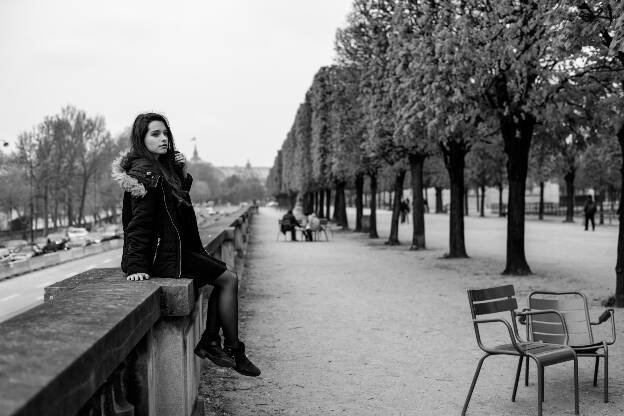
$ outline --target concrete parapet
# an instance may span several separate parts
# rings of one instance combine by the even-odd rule
[[[0,374],[7,375],[0,378],[0,415],[67,415],[76,414],[124,360],[160,317],[160,289],[154,285],[131,285],[126,282],[121,273],[105,270],[92,273],[107,276],[106,281],[93,281],[74,288],[71,296],[61,296],[53,302],[45,303],[0,324],[0,333],[3,341],[0,345]]]
[[[0,416],[33,415],[76,415],[197,416],[203,414],[203,404],[198,399],[200,361],[193,351],[205,327],[205,297],[210,291],[205,287],[197,294],[192,280],[155,278],[146,281],[129,282],[118,268],[90,270],[50,285],[45,290],[45,303],[0,324],[0,407]],[[233,266],[237,265],[236,234],[242,235],[240,226],[248,222],[249,216],[245,215],[237,224],[222,231],[206,245],[206,249]],[[71,252],[55,253],[57,259],[72,257]],[[42,259],[34,264],[37,268],[52,260]]]

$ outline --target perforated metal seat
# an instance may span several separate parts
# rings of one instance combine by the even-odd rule
[[[491,355],[506,355],[519,356],[519,360],[512,395],[512,401],[515,401],[519,377],[523,360],[534,359],[538,368],[538,416],[542,416],[542,406],[544,399],[544,367],[568,361],[574,361],[574,378],[575,414],[579,414],[578,393],[578,366],[576,352],[571,348],[565,345],[531,341],[521,340],[517,330],[516,316],[526,316],[533,317],[537,315],[558,317],[564,326],[563,317],[555,310],[542,310],[538,311],[526,310],[516,313],[517,305],[513,285],[507,285],[488,289],[474,290],[468,290],[468,295],[474,328],[478,346],[486,353],[479,361],[461,415],[465,415],[484,360]],[[479,325],[488,323],[502,323],[507,328],[511,343],[487,348],[482,342],[479,330]],[[511,324],[503,318],[477,319],[478,315],[510,312]]]

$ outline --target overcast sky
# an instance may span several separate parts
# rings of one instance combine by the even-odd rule
[[[319,67],[331,64],[334,58],[334,36],[337,28],[343,26],[351,6],[351,0],[157,0],[0,0],[0,139],[14,143],[19,133],[32,128],[46,116],[58,113],[63,106],[72,104],[92,115],[102,115],[114,136],[131,124],[137,114],[146,111],[163,112],[169,119],[178,149],[191,157],[193,146],[191,138],[196,137],[200,157],[218,166],[243,165],[249,160],[253,166],[271,166],[275,156],[292,124],[297,108]]]

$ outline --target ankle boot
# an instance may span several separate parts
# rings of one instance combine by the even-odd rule
[[[255,377],[260,375],[261,371],[249,360],[245,354],[245,347],[244,343],[239,341],[237,347],[231,347],[227,345],[224,345],[224,352],[231,356],[235,360],[235,364],[234,370],[245,376],[250,376]]]
[[[236,366],[236,363],[234,359],[224,352],[221,346],[221,339],[218,335],[216,338],[209,338],[203,335],[202,336],[194,351],[196,355],[203,359],[207,358],[218,366],[232,368]]]

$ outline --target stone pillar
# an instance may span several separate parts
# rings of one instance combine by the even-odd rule
[[[204,323],[203,298],[201,292],[195,300],[192,281],[187,279],[178,279],[173,282],[187,287],[171,287],[165,288],[165,302],[170,298],[169,309],[153,327],[153,368],[155,412],[155,416],[187,416],[203,414],[203,404],[197,400],[200,374],[200,359],[194,353],[194,347],[199,341]]]
[[[224,240],[221,246],[221,260],[234,267],[236,266],[236,257],[235,232],[236,229],[232,227],[223,230],[226,235]]]

